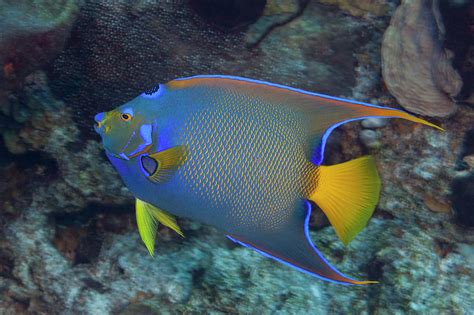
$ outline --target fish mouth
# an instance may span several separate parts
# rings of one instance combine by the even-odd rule
[[[104,122],[106,117],[106,113],[102,112],[97,114],[94,117],[94,121],[96,122],[93,127],[94,127],[95,132],[102,136],[107,130],[106,128],[104,131],[104,127],[105,127],[103,123]]]
[[[94,124],[93,129],[94,127],[94,131],[100,135],[102,135],[101,127],[99,123],[95,123],[97,124]]]
[[[105,136],[103,135],[109,132],[108,131],[110,130],[110,127],[103,124],[99,122],[99,123],[94,124],[93,127],[96,133],[97,133],[101,136]]]

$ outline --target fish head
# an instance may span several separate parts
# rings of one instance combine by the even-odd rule
[[[102,138],[103,145],[107,153],[113,156],[123,159],[128,160],[148,151],[152,145],[153,122],[139,106],[134,106],[128,103],[110,111],[99,113],[94,117],[95,122],[94,129]]]

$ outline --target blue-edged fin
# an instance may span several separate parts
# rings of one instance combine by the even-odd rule
[[[269,257],[307,274],[326,280],[343,284],[361,284],[378,283],[375,281],[360,281],[349,278],[338,271],[327,262],[316,248],[310,239],[308,227],[311,210],[311,204],[307,200],[301,208],[293,211],[294,217],[287,224],[276,230],[266,231],[263,229],[256,230],[245,235],[228,235],[229,239],[244,246],[251,248],[263,255]]]
[[[176,146],[150,155],[145,155],[141,157],[142,169],[149,180],[154,182],[159,183],[165,182],[171,178],[175,172],[184,162],[186,158],[186,146]]]
[[[181,236],[184,237],[184,236],[176,222],[175,218],[162,210],[156,207],[137,198],[136,201],[136,217],[138,229],[142,240],[147,248],[151,256],[153,256],[157,228],[158,222],[159,222],[173,230]]]
[[[363,157],[339,164],[330,166],[319,166],[317,169],[317,183],[316,188],[309,199],[317,204],[323,211],[326,215],[341,241],[346,245],[365,227],[373,212],[379,199],[381,185],[374,159],[370,156]]]

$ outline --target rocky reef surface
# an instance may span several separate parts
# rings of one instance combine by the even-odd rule
[[[334,95],[396,107],[397,103],[387,90],[381,77],[381,42],[398,2],[382,0],[348,1],[271,0],[267,1],[220,1],[206,0],[159,2],[42,1],[18,4],[0,5],[0,15],[25,14],[32,17],[19,26],[0,31],[0,59],[3,69],[0,88],[0,294],[0,314],[162,314],[189,313],[367,314],[420,313],[469,314],[474,308],[474,128],[474,111],[468,102],[458,104],[456,113],[449,118],[433,120],[447,131],[443,132],[402,121],[368,120],[341,126],[329,137],[327,163],[332,164],[370,153],[376,158],[383,185],[380,202],[367,228],[347,247],[340,242],[320,211],[313,214],[311,235],[316,245],[335,266],[354,278],[378,280],[380,284],[368,286],[343,286],[321,281],[263,257],[248,249],[234,245],[215,229],[177,218],[186,237],[182,239],[160,226],[155,258],[149,256],[136,231],[133,199],[105,158],[98,139],[92,132],[92,117],[96,112],[111,109],[157,83],[193,74],[216,73],[246,76]],[[454,63],[465,84],[472,81],[473,47],[449,48],[458,54]],[[454,13],[465,12],[463,23],[473,26],[474,7],[459,0]],[[452,35],[453,21],[445,14],[446,36]],[[50,12],[64,12],[59,20],[51,18]],[[21,49],[11,50],[12,43],[21,43]],[[467,99],[469,88],[462,87]]]

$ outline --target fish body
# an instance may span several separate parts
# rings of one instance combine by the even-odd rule
[[[107,155],[129,189],[141,203],[177,216],[185,217],[211,225],[221,230],[232,240],[309,274],[328,280],[349,284],[369,283],[346,277],[329,265],[309,239],[308,224],[312,203],[317,203],[328,216],[337,233],[346,244],[366,225],[378,200],[380,184],[373,160],[366,157],[335,166],[322,166],[325,143],[331,131],[342,123],[369,117],[397,117],[427,124],[431,124],[398,110],[335,98],[269,83],[236,77],[216,76],[200,76],[174,80],[136,98],[113,111],[96,115],[97,130],[102,136]],[[145,222],[139,232],[147,245],[154,226]],[[146,216],[148,212],[137,206],[137,222],[139,210]]]
[[[161,87],[163,94],[159,99],[138,98],[123,106],[143,107],[153,119],[156,152],[182,144],[187,148],[186,161],[169,180],[157,185],[146,178],[140,170],[140,164],[133,160],[117,159],[112,163],[126,165],[130,175],[123,178],[127,185],[138,198],[160,207],[176,215],[198,220],[215,226],[229,233],[236,233],[242,229],[259,229],[277,226],[286,220],[301,199],[307,198],[313,189],[316,166],[309,161],[311,155],[308,128],[303,127],[310,123],[303,112],[293,112],[283,104],[278,107],[271,103],[249,98],[237,91],[233,95],[230,89],[222,88],[212,89],[205,85],[194,88],[173,90]]]

